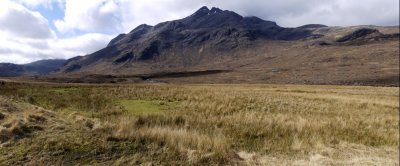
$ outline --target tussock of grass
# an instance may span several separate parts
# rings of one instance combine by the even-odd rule
[[[129,113],[134,115],[151,114],[155,114],[163,112],[163,111],[175,108],[177,104],[175,102],[161,101],[155,101],[137,100],[122,100],[118,102],[123,108],[125,110]]]

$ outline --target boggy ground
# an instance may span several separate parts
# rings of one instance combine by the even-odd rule
[[[56,165],[141,165],[311,165],[398,165],[399,147],[399,89],[395,87],[325,86],[307,85],[140,85],[102,85],[27,83],[7,82],[0,86],[0,165],[41,165],[45,164]]]

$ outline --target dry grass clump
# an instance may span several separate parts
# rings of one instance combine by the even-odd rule
[[[7,100],[0,96],[0,145],[10,141],[15,140],[21,139],[30,136],[32,132],[44,129],[40,124],[47,120],[41,113],[33,110],[29,111],[25,111],[24,105],[19,105],[11,100]]]
[[[12,112],[16,112],[20,111],[20,109],[9,101],[2,101],[2,103],[0,103],[0,111],[8,112],[8,113]]]
[[[230,149],[226,138],[222,135],[215,135],[211,136],[200,133],[196,131],[178,127],[185,121],[181,118],[177,118],[163,123],[157,120],[153,120],[148,117],[156,117],[154,116],[144,116],[146,117],[132,118],[125,118],[120,120],[115,127],[115,131],[116,131],[110,139],[127,139],[142,140],[146,142],[152,142],[157,144],[160,146],[165,146],[176,150],[187,155],[187,157],[190,163],[204,163],[202,162],[211,163],[227,163],[239,160],[239,157]],[[161,127],[168,123],[175,124],[174,127]],[[153,122],[157,124],[149,125]]]
[[[44,128],[36,123],[39,121],[43,121],[44,117],[39,116],[35,115],[29,115],[29,120],[23,119],[16,117],[11,118],[8,122],[3,123],[1,127],[0,128],[0,143],[4,143],[11,140],[15,140],[24,138],[29,136],[32,132],[43,129]],[[35,123],[30,123],[30,122],[34,122]]]
[[[235,154],[229,147],[222,135],[217,136],[213,136],[203,135],[196,132],[183,129],[177,129],[156,127],[154,128],[140,128],[134,136],[138,139],[144,139],[148,141],[152,141],[156,142],[161,145],[165,144],[171,148],[176,148],[180,151],[184,153],[188,153],[188,159],[190,163],[206,162],[201,160],[210,160],[209,163],[227,163],[232,162],[238,160]]]
[[[8,141],[12,139],[17,139],[22,138],[26,135],[31,132],[31,131],[26,124],[22,121],[14,121],[10,123],[4,125],[5,128],[0,129],[0,143],[3,143]]]

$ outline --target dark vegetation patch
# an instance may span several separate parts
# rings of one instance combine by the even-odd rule
[[[223,73],[228,72],[230,71],[224,70],[206,70],[202,71],[197,71],[179,72],[165,72],[155,73],[151,74],[139,75],[143,80],[155,78],[169,78],[186,77],[192,77],[205,75],[209,75]]]
[[[320,24],[306,24],[308,25],[304,25],[297,28],[324,28],[328,27],[328,26]]]
[[[400,86],[399,81],[400,81],[400,77],[398,76],[393,76],[389,77],[373,78],[368,78],[364,79],[347,81],[338,81],[337,84],[345,85],[349,85],[366,86],[383,86],[394,87],[398,87]]]
[[[106,83],[141,83],[145,81],[148,83],[157,83],[161,82],[164,83],[168,83],[164,81],[154,80],[160,78],[174,78],[193,77],[209,75],[230,72],[229,70],[205,70],[203,71],[193,71],[171,72],[163,72],[146,74],[126,75],[98,75],[94,74],[88,75],[73,76],[65,77],[46,77],[48,76],[27,78],[28,79],[32,79],[36,81],[41,81],[61,83],[93,83],[97,84]]]

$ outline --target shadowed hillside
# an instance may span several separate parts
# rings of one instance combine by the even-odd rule
[[[41,75],[48,74],[55,71],[61,67],[62,66],[63,66],[66,61],[67,60],[55,59],[53,60],[44,60],[36,61],[31,63],[19,65],[18,64],[6,63],[0,63],[0,77],[14,77],[18,76],[35,75]]]

